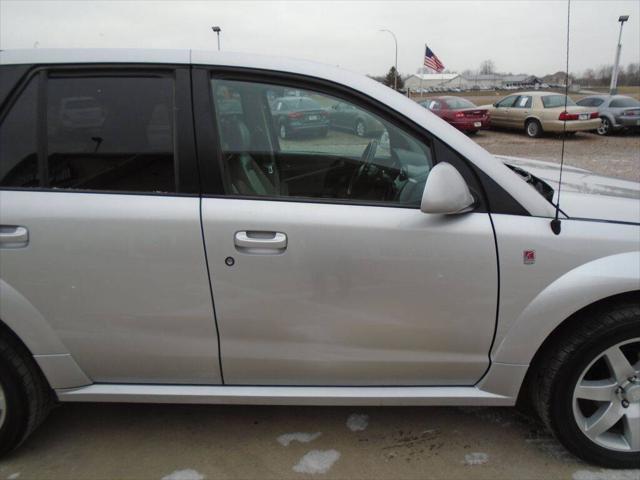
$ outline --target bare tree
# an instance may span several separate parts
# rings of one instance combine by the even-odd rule
[[[491,74],[495,73],[496,69],[495,64],[492,60],[488,59],[483,61],[480,65],[479,73],[484,75],[487,74]]]

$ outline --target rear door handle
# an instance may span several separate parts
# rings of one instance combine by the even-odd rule
[[[22,226],[0,225],[0,248],[19,248],[27,246],[29,240],[29,236],[27,228]]]
[[[234,236],[234,243],[237,249],[244,252],[260,254],[279,253],[285,250],[287,246],[287,238],[286,233],[265,231],[237,231]]]

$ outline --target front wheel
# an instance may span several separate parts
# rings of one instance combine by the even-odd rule
[[[550,351],[544,364],[539,366],[534,397],[534,404],[542,419],[567,449],[588,462],[615,468],[640,468],[640,304],[634,303],[586,313],[575,330],[565,332],[563,339]]]

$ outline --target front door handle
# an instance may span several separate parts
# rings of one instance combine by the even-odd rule
[[[27,228],[22,226],[0,225],[0,248],[19,248],[27,246],[29,240],[29,236]]]
[[[287,246],[287,237],[285,233],[268,231],[237,231],[234,236],[234,243],[237,249],[243,252],[260,254],[279,253],[285,250]]]

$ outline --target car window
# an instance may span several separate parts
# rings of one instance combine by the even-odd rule
[[[576,106],[575,102],[569,97],[559,94],[554,95],[545,95],[541,96],[542,103],[544,108],[550,108],[565,107],[565,100],[567,106]]]
[[[501,108],[505,108],[512,107],[518,97],[517,95],[513,95],[505,98],[500,101],[496,104],[496,107]]]
[[[455,109],[474,108],[477,106],[470,101],[463,98],[448,98],[444,101],[450,109]]]
[[[604,100],[605,99],[597,98],[593,98],[590,106],[599,106],[603,104]]]
[[[431,100],[427,105],[430,110],[439,110],[441,107],[439,102],[435,100]]]
[[[63,77],[51,76],[46,83],[45,143],[40,150],[46,152],[46,162],[38,162],[36,129],[40,120],[36,115],[37,94],[36,79],[32,81],[11,110],[0,127],[0,186],[8,186],[109,191],[152,192],[176,192],[173,146],[173,80],[169,78],[151,77]]]
[[[530,96],[519,96],[514,105],[517,108],[530,108],[532,103],[532,97]]]
[[[431,147],[366,109],[328,94],[311,90],[296,90],[299,96],[291,107],[286,109],[269,108],[267,99],[290,88],[275,85],[240,81],[222,80],[213,78],[211,82],[222,156],[226,192],[230,195],[330,199],[352,201],[383,202],[408,206],[419,206],[427,176],[432,166]],[[238,98],[242,105],[242,115],[226,116],[217,106],[222,90],[226,95]],[[282,103],[291,101],[283,98]]]
[[[173,151],[173,82],[171,78],[131,77],[51,77],[47,83],[47,149],[48,183],[51,188],[147,192],[176,192]]]
[[[640,101],[634,99],[630,97],[619,97],[611,100],[610,104],[610,108],[618,108],[639,107],[640,105]]]
[[[590,106],[594,106],[598,105],[595,102],[596,98],[583,98],[585,99],[581,99],[575,103],[577,104],[575,105],[588,107]]]
[[[9,111],[0,125],[0,187],[38,187],[40,183],[38,168],[37,153],[37,80],[33,78]]]

